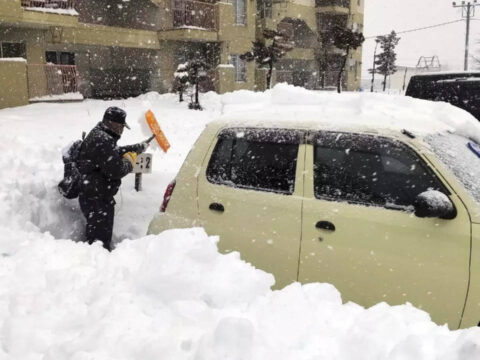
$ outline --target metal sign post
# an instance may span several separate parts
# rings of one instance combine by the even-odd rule
[[[153,155],[149,153],[142,153],[137,156],[136,163],[133,168],[132,172],[135,173],[135,191],[142,191],[142,174],[148,174],[152,173],[152,163]]]

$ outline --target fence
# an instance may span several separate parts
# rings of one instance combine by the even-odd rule
[[[30,97],[35,97],[47,95],[59,95],[78,92],[78,82],[79,76],[75,65],[56,65],[50,64],[44,65],[38,64],[40,65],[28,65],[29,78],[29,82],[32,81],[30,88]],[[31,79],[34,75],[36,79]],[[44,86],[40,86],[42,82]],[[43,72],[44,78],[42,75]]]
[[[214,4],[196,1],[186,0],[173,0],[173,28],[184,27],[196,27],[205,29],[216,30],[216,13]]]
[[[22,7],[33,8],[40,8],[61,9],[73,9],[75,0],[21,0],[21,5]]]

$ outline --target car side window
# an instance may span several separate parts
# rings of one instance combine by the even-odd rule
[[[400,142],[385,138],[366,135],[359,135],[328,132],[320,134],[316,137],[314,146],[314,191],[317,198],[346,201],[354,203],[404,209],[413,205],[417,195],[431,188],[449,195],[448,191],[427,165],[411,148]]]
[[[212,183],[225,185],[234,187],[286,194],[294,194],[295,176],[300,136],[287,130],[237,129],[229,129],[220,134],[218,141],[210,159],[207,169],[207,179]]]

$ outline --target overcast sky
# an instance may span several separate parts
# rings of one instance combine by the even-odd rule
[[[398,32],[461,19],[461,9],[452,8],[452,0],[365,0],[365,14],[364,33],[366,37],[389,33],[392,29]],[[415,66],[421,56],[438,56],[442,65],[449,70],[463,70],[465,35],[466,23],[463,21],[441,27],[399,35],[401,39],[397,49],[397,65]],[[476,10],[476,20],[471,21],[470,44],[471,54],[480,59],[480,5]],[[363,74],[372,66],[375,43],[374,39],[366,39],[363,48]],[[470,65],[475,65],[474,60],[470,57]]]

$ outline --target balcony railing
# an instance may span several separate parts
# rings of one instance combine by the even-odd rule
[[[349,8],[350,6],[350,0],[315,0],[316,6],[317,7],[327,7],[336,6],[340,7]]]
[[[196,1],[186,0],[173,0],[173,27],[176,28],[188,27],[212,30],[216,30],[216,13],[214,4]]]
[[[47,95],[60,95],[78,92],[79,75],[75,65],[33,64],[28,65],[29,81],[32,81],[31,97],[39,97]]]
[[[78,73],[75,65],[58,65],[48,64],[44,66],[47,80],[47,88],[50,95],[59,94],[74,93],[78,91]]]
[[[21,5],[22,7],[31,8],[38,8],[59,9],[73,9],[75,0],[21,0]]]

